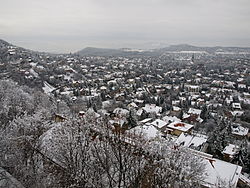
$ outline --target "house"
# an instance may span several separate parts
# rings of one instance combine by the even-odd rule
[[[195,115],[184,114],[182,120],[189,123],[194,123],[198,122],[198,115],[194,114]]]
[[[197,100],[197,105],[200,106],[204,105],[205,103],[205,99],[199,98]]]
[[[78,115],[80,118],[84,117],[85,113],[84,111],[79,111]]]
[[[231,163],[214,158],[211,155],[201,152],[190,149],[191,152],[195,155],[201,158],[205,168],[204,176],[205,176],[203,181],[202,182],[202,186],[207,188],[228,187],[232,188],[236,188],[240,177],[241,175],[242,167]]]
[[[204,148],[206,142],[208,138],[208,136],[200,134],[195,134],[191,135],[189,134],[183,133],[176,139],[175,144],[178,146],[182,146],[187,147],[201,151],[205,148],[205,146]]]
[[[235,110],[241,110],[241,104],[239,103],[232,103],[232,108]]]
[[[160,119],[157,119],[151,123],[150,124],[155,127],[160,129],[167,125],[168,123]]]
[[[239,146],[234,145],[232,144],[228,144],[230,145],[226,146],[222,152],[223,156],[226,161],[231,161],[234,157],[234,155],[238,153],[239,149]]]
[[[224,111],[224,115],[225,117],[231,119],[229,118],[233,118],[233,116],[232,112],[228,111]]]
[[[181,108],[177,106],[174,106],[172,107],[174,112],[178,112],[177,113],[181,111]]]
[[[118,117],[126,117],[129,113],[130,112],[126,109],[120,108],[115,108],[113,111],[114,114]]]
[[[180,100],[173,100],[172,103],[173,106],[178,106],[180,104]]]
[[[55,122],[65,122],[63,121],[67,120],[67,118],[60,114],[55,114],[54,118],[55,120]]]
[[[192,129],[195,126],[193,125],[182,122],[176,121],[174,122],[173,122],[166,126],[167,128],[172,130],[172,133],[171,134],[178,136],[179,136],[183,133],[190,133]]]
[[[124,93],[122,92],[120,93],[116,93],[114,97],[115,100],[120,101],[125,101],[126,98]]]
[[[200,116],[200,115],[202,111],[203,110],[193,108],[189,108],[188,112],[186,112],[190,115],[196,115]]]
[[[140,105],[144,103],[144,100],[134,99],[134,102],[138,105]]]
[[[184,86],[187,91],[190,92],[195,93],[199,93],[201,89],[201,87],[197,85],[186,85]]]
[[[247,85],[243,84],[238,84],[238,89],[241,90],[247,90]]]
[[[244,111],[238,110],[233,110],[235,111],[231,111],[232,115],[236,117],[241,117],[244,113]]]
[[[241,174],[239,180],[238,185],[241,187],[250,187],[250,176],[246,174]]]
[[[153,113],[160,114],[162,110],[162,107],[157,106],[154,104],[146,104],[145,107],[141,108],[147,112],[145,113]]]
[[[242,167],[237,165],[226,162],[218,159],[212,158],[205,158],[204,161],[206,165],[206,175],[203,186],[204,185],[206,187],[229,187],[236,188],[241,173]]]
[[[243,91],[243,96],[246,98],[250,98],[250,93],[244,92]]]
[[[110,101],[106,100],[108,101],[103,101],[102,104],[103,109],[109,108],[112,107],[112,101]]]
[[[231,127],[232,132],[231,133],[238,138],[242,138],[247,136],[249,131],[249,129],[241,126],[242,125],[237,124],[233,124]]]
[[[138,107],[136,103],[134,102],[132,102],[128,104],[128,107],[131,108],[136,108],[137,110]]]
[[[145,125],[143,124],[147,125],[150,125],[150,123],[152,120],[152,118],[146,118],[140,121],[139,122],[140,125]]]
[[[98,115],[97,111],[96,113],[92,107],[88,109],[85,114],[87,115],[85,116],[91,117],[91,118],[96,120],[101,117],[99,113]]]
[[[180,107],[176,106],[172,106],[172,110],[170,111],[170,115],[173,116],[179,117],[182,111]]]
[[[107,91],[107,87],[105,86],[101,86],[100,89],[102,92],[106,92]]]
[[[165,116],[161,119],[163,119],[163,121],[167,122],[169,124],[175,121],[182,121],[180,119],[175,116]]]
[[[234,97],[230,96],[229,97],[225,99],[227,105],[229,105],[233,103],[233,98]]]
[[[235,84],[237,84],[235,82],[227,81],[225,81],[224,86],[226,88],[233,88],[231,89],[235,88]]]
[[[109,120],[109,126],[110,124],[112,128],[112,132],[117,134],[122,133],[122,134],[125,133],[126,129],[127,131],[127,124],[126,126],[127,122],[123,119],[119,118],[115,118],[111,120]]]
[[[152,140],[156,138],[159,134],[161,134],[159,130],[155,127],[152,125],[141,125],[143,126],[138,126],[129,130],[130,134],[131,132],[136,134],[141,135],[141,134],[146,137],[147,140]]]
[[[203,119],[200,118],[200,115],[202,111],[200,109],[190,108],[187,113],[188,114],[184,114],[183,116],[183,120],[186,122],[190,123],[194,123],[201,122],[199,123],[203,122]]]

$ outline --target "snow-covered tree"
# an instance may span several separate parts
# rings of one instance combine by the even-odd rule
[[[52,99],[46,95],[38,91],[35,91],[29,88],[17,85],[17,84],[10,80],[2,80],[0,84],[0,95],[2,99],[0,103],[1,111],[0,141],[0,166],[5,167],[6,169],[26,186],[37,185],[38,179],[37,173],[38,167],[38,163],[40,156],[36,153],[35,149],[41,135],[50,128],[50,124],[52,113],[55,109],[55,106]]]
[[[145,138],[141,135],[135,134],[120,134],[122,133],[113,134],[108,125],[104,122],[92,122],[75,120],[66,122],[58,126],[54,127],[43,140],[43,149],[49,157],[53,159],[64,168],[58,174],[54,174],[56,181],[62,186],[71,187],[118,187],[122,188],[129,187],[142,187],[150,185],[156,187],[169,187],[173,186],[178,187],[197,185],[201,182],[204,167],[199,158],[190,153],[186,150],[182,148],[174,151],[173,144],[168,141],[159,139],[154,142],[147,142]]]
[[[151,170],[150,175],[153,177],[150,184],[154,187],[181,187],[200,187],[201,184],[204,177],[205,164],[203,163],[201,158],[195,155],[185,148],[175,148],[172,142],[163,139],[159,139],[156,141],[150,143],[147,147],[151,153],[154,157],[151,162],[151,167],[150,165]]]

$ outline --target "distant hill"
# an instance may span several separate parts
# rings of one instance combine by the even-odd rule
[[[117,56],[135,56],[148,55],[152,55],[154,54],[150,51],[139,50],[127,48],[117,49],[100,48],[86,47],[88,48],[84,48],[84,49],[77,52],[75,54],[83,56]]]
[[[123,52],[121,50],[115,49],[100,48],[88,47],[86,48],[85,48],[77,52],[76,53],[76,54],[85,56],[86,55],[101,56],[117,55],[119,55]]]
[[[11,44],[1,39],[0,40],[0,47],[10,46]]]
[[[14,45],[4,40],[0,39],[0,54],[4,54],[3,53],[8,51],[11,48],[15,49],[16,53],[18,54],[24,52],[30,54],[42,54],[57,55],[57,54],[46,52],[41,52],[28,49]]]
[[[166,52],[172,53],[173,52],[204,52],[210,54],[238,54],[243,53],[250,54],[250,48],[248,47],[223,47],[219,46],[213,47],[202,47],[194,46],[186,44],[181,44],[179,45],[172,45],[168,47],[151,50],[144,50],[146,51],[140,50],[135,50],[127,48],[121,49],[116,49],[96,48],[88,47],[83,49],[83,50],[76,52],[76,54],[84,56],[89,56],[87,55],[94,56],[155,56],[160,55]]]
[[[178,45],[171,45],[167,47],[150,50],[145,50],[126,48],[117,49],[101,48],[88,47],[81,50],[75,53],[74,54],[82,56],[128,56],[134,57],[139,56],[137,57],[144,56],[158,56],[166,52],[172,53],[175,52],[193,52],[197,51],[198,52],[200,51],[205,52],[211,54],[242,54],[247,53],[245,54],[250,54],[250,47],[224,47],[220,46],[210,47],[201,47],[185,44],[182,44]],[[31,53],[48,54],[53,55],[52,53],[40,52],[30,50],[22,48],[23,47],[18,47],[0,39],[0,51],[3,55],[3,52],[8,50],[8,48],[13,47],[15,48],[17,52],[24,51]]]
[[[190,51],[204,51],[208,53],[215,54],[213,53],[226,52],[233,52],[237,53],[242,52],[246,52],[250,53],[250,47],[224,47],[220,46],[210,47],[202,47],[194,46],[186,44],[182,44],[178,45],[171,45],[171,46],[159,49],[158,50],[158,51],[163,52],[170,51],[168,52],[173,52]]]

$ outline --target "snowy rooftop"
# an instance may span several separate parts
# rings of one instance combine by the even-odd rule
[[[236,127],[232,126],[231,128],[232,130],[232,134],[238,135],[241,136],[246,136],[248,133],[249,129],[241,126],[240,125]]]
[[[242,174],[240,176],[240,180],[250,187],[250,181],[249,176],[248,178],[246,173],[246,175]]]
[[[173,111],[180,111],[182,109],[180,107],[174,106],[173,107]]]
[[[175,143],[179,145],[182,145],[183,143],[183,146],[188,147],[192,146],[197,147],[201,145],[206,142],[208,137],[205,135],[198,134],[194,135],[191,135],[183,133],[176,139]]]
[[[238,181],[241,175],[241,173],[242,167],[234,164],[217,159],[212,157],[212,155],[202,152],[191,149],[189,149],[193,154],[202,158],[205,166],[205,174],[204,172],[205,177],[203,181],[203,185],[206,187],[216,188],[219,187],[227,187],[236,188],[237,184]]]
[[[180,119],[175,116],[166,116],[162,118],[163,120],[164,121],[168,123],[170,123],[176,121],[182,121]]]
[[[162,120],[158,119],[157,119],[150,124],[156,127],[161,128],[167,125],[168,123]]]
[[[224,148],[223,153],[223,154],[227,154],[232,156],[236,154],[239,150],[239,147],[235,145],[231,144],[230,144]]]
[[[109,123],[112,125],[117,124],[121,126],[122,126],[126,123],[125,120],[121,119],[116,119],[112,120],[109,120]]]
[[[135,107],[133,108],[138,108],[138,107],[135,102],[131,102],[128,106]]]
[[[155,138],[158,134],[159,132],[155,127],[151,125],[152,126],[148,126],[144,125],[145,126],[138,126],[130,130],[130,131],[134,131],[138,134],[142,134],[140,133],[146,134],[144,135],[148,138],[146,139],[151,139]]]
[[[183,113],[183,119],[189,118],[191,116],[189,114],[185,113]]]
[[[248,87],[244,84],[238,84],[238,88],[246,88]]]
[[[239,110],[238,110],[231,111],[232,115],[235,116],[239,116],[243,115],[244,111]]]
[[[141,120],[140,123],[146,123],[152,120],[152,118],[148,118]]]
[[[173,129],[179,130],[183,132],[186,132],[191,129],[194,125],[189,124],[182,122],[176,121],[171,123],[166,127]]]
[[[213,158],[204,158],[204,160],[206,167],[206,174],[205,172],[206,177],[203,183],[210,187],[234,187],[236,188],[237,184],[239,178],[241,173],[242,167],[237,165],[233,164]]]
[[[144,101],[145,100],[141,100],[135,99],[134,102],[137,103],[143,103]]]
[[[190,108],[188,112],[190,114],[195,114],[200,115],[201,114],[201,110],[200,109]]]
[[[146,104],[145,107],[141,108],[144,110],[148,113],[154,113],[152,112],[159,113],[162,111],[162,107],[157,106],[153,104]]]
[[[241,109],[241,104],[239,103],[232,103],[232,107],[236,109]]]
[[[121,108],[118,108],[114,109],[113,113],[122,115],[126,115],[130,112],[126,109]]]
[[[102,86],[101,85],[100,90],[106,90],[108,88],[106,86]]]
[[[197,89],[201,87],[197,85],[196,85],[187,85],[185,86],[193,89]]]
[[[96,113],[93,108],[89,108],[86,112],[86,114],[88,114],[92,116],[94,118],[99,118],[100,116],[100,114]]]

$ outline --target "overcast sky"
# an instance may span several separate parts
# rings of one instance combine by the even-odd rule
[[[128,47],[137,48],[154,48],[161,45],[180,44],[185,43],[202,46],[213,46],[217,45],[228,46],[250,46],[250,0],[0,0],[0,38],[20,46],[35,50],[55,52],[74,52],[88,46],[114,48]]]

